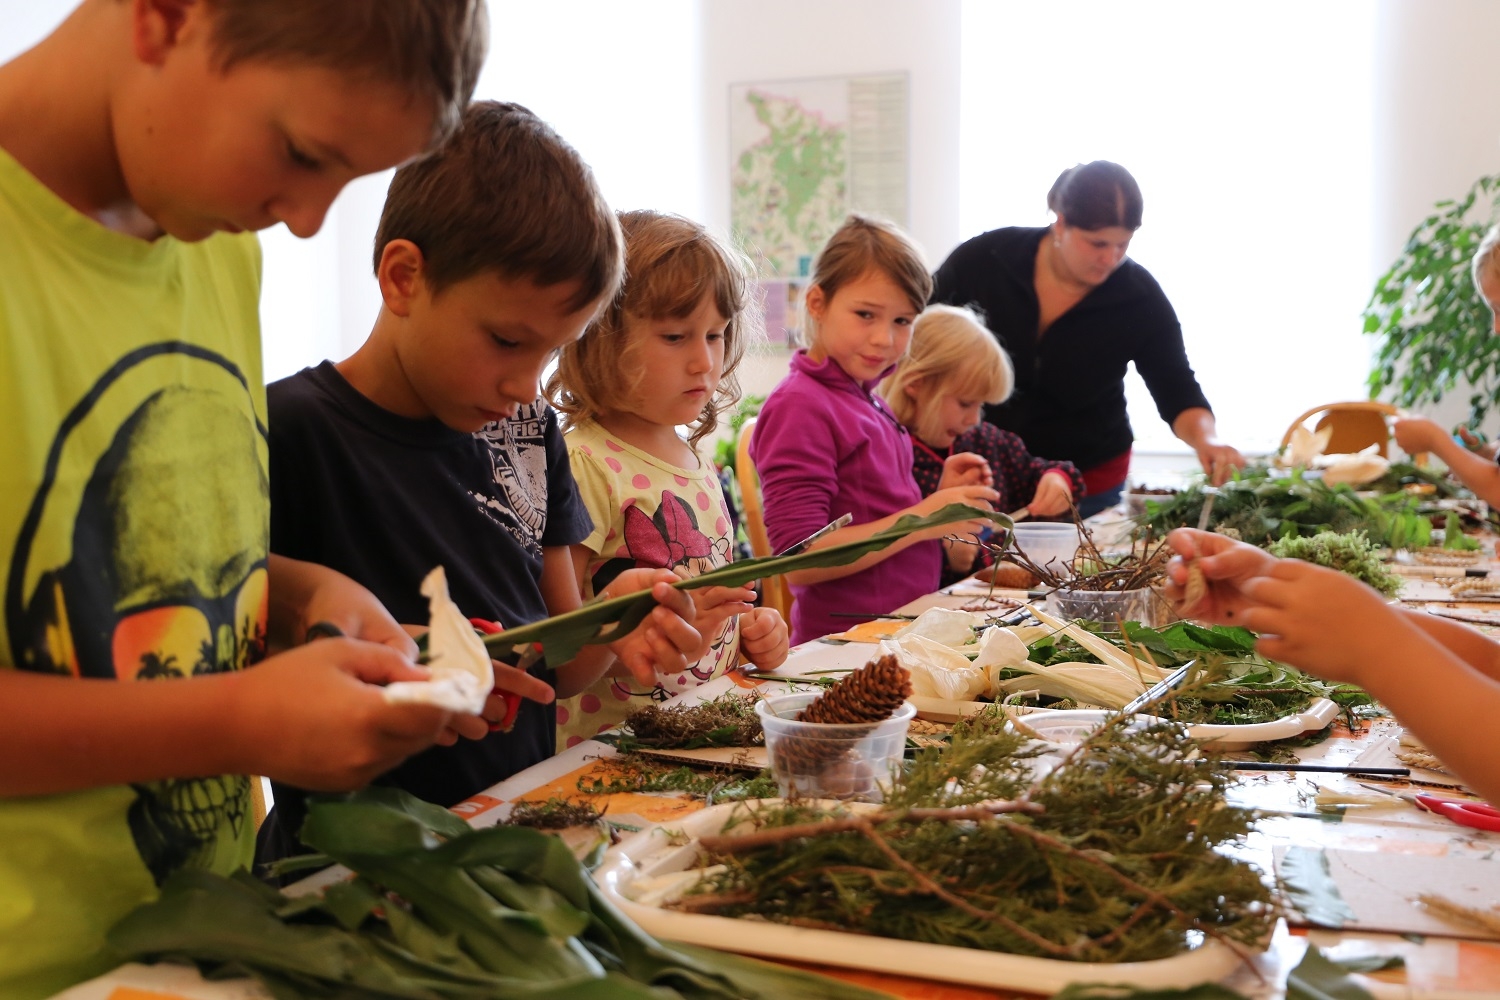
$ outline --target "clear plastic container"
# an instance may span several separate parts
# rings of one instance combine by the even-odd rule
[[[1056,571],[1061,571],[1073,560],[1080,545],[1080,538],[1077,526],[1071,523],[1049,522],[1022,522],[1014,526],[1012,530],[1014,541],[1036,565]]]
[[[907,732],[916,710],[912,702],[904,702],[891,718],[878,723],[856,724],[827,724],[800,722],[795,717],[819,696],[818,692],[773,696],[757,703],[756,710],[764,730],[767,753],[783,797],[883,801],[884,790],[901,767]]]
[[[1066,619],[1082,619],[1101,623],[1110,628],[1120,621],[1134,621],[1153,628],[1167,624],[1176,619],[1165,599],[1150,588],[1119,591],[1056,590],[1049,597],[1055,616]]]

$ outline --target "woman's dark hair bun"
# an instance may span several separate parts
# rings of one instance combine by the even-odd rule
[[[1047,196],[1048,207],[1071,226],[1090,231],[1117,226],[1133,231],[1139,228],[1142,222],[1143,200],[1138,184],[1126,168],[1109,161],[1098,160],[1066,169],[1059,176]]]

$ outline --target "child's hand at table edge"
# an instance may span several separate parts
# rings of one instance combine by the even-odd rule
[[[649,589],[657,605],[634,631],[608,644],[618,661],[638,683],[648,688],[656,687],[658,673],[668,674],[680,672],[695,660],[705,641],[696,627],[697,609],[691,591],[678,590],[671,585],[680,578],[670,570],[639,568],[623,571],[600,593],[605,599]]]
[[[756,607],[742,615],[740,621],[740,647],[743,657],[756,668],[762,670],[772,670],[784,663],[789,651],[789,632],[787,624],[777,610],[764,607]]]

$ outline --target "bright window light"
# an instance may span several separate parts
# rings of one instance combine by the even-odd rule
[[[1181,319],[1190,360],[1217,414],[1221,437],[1247,452],[1273,449],[1290,419],[1317,403],[1366,397],[1369,349],[1360,332],[1360,313],[1370,291],[1372,112],[1375,5],[1359,0],[1260,3],[1138,2],[1003,3],[967,0],[963,5],[960,207],[963,239],[997,227],[1049,223],[1044,197],[1062,168],[1103,158],[1125,165],[1141,184],[1145,218],[1129,253],[1159,280]],[[1132,371],[1126,389],[1138,451],[1186,451],[1157,414],[1143,383]]]

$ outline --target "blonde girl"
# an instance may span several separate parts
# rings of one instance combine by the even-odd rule
[[[697,445],[716,428],[720,414],[739,399],[735,372],[759,316],[752,306],[749,263],[694,222],[675,215],[639,210],[619,215],[626,242],[626,277],[621,291],[577,341],[564,349],[546,392],[564,418],[570,463],[595,529],[572,553],[587,598],[625,569],[641,567],[666,568],[691,576],[731,562],[732,527],[715,468],[698,455]],[[631,709],[706,682],[736,665],[738,655],[767,670],[780,664],[787,654],[787,626],[775,610],[750,606],[754,592],[747,588],[708,588],[693,592],[700,610],[694,623],[706,641],[697,661],[683,673],[658,677],[655,690],[643,690],[626,674],[607,676],[579,696],[558,703],[559,745],[571,746],[619,723]],[[686,441],[677,428],[688,427]]]
[[[880,219],[851,215],[819,253],[805,301],[809,346],[792,357],[791,371],[764,403],[751,443],[751,454],[760,475],[771,547],[779,551],[848,512],[855,523],[827,536],[816,547],[864,538],[890,526],[901,514],[928,514],[953,501],[986,506],[997,500],[983,459],[961,454],[947,460],[937,491],[925,499],[912,474],[913,446],[908,433],[874,389],[906,353],[914,322],[931,291],[931,279],[920,252],[898,228]],[[883,614],[937,588],[944,555],[939,539],[963,524],[916,534],[845,567],[802,571],[788,576],[794,598],[792,640],[797,643],[839,630],[848,622],[835,613]]]
[[[1000,404],[1010,396],[1015,380],[1009,357],[972,309],[945,305],[930,305],[915,321],[909,352],[878,390],[902,425],[910,432],[914,449],[913,474],[924,496],[939,489],[945,462],[954,454],[971,453],[983,458],[992,472],[999,510],[1011,512],[1025,506],[1033,517],[1048,517],[1068,513],[1070,503],[1085,492],[1081,472],[1070,462],[1049,460],[1030,455],[1020,437],[982,420],[982,406]],[[977,554],[978,548],[963,546],[954,550],[944,581],[972,568],[967,557]]]

